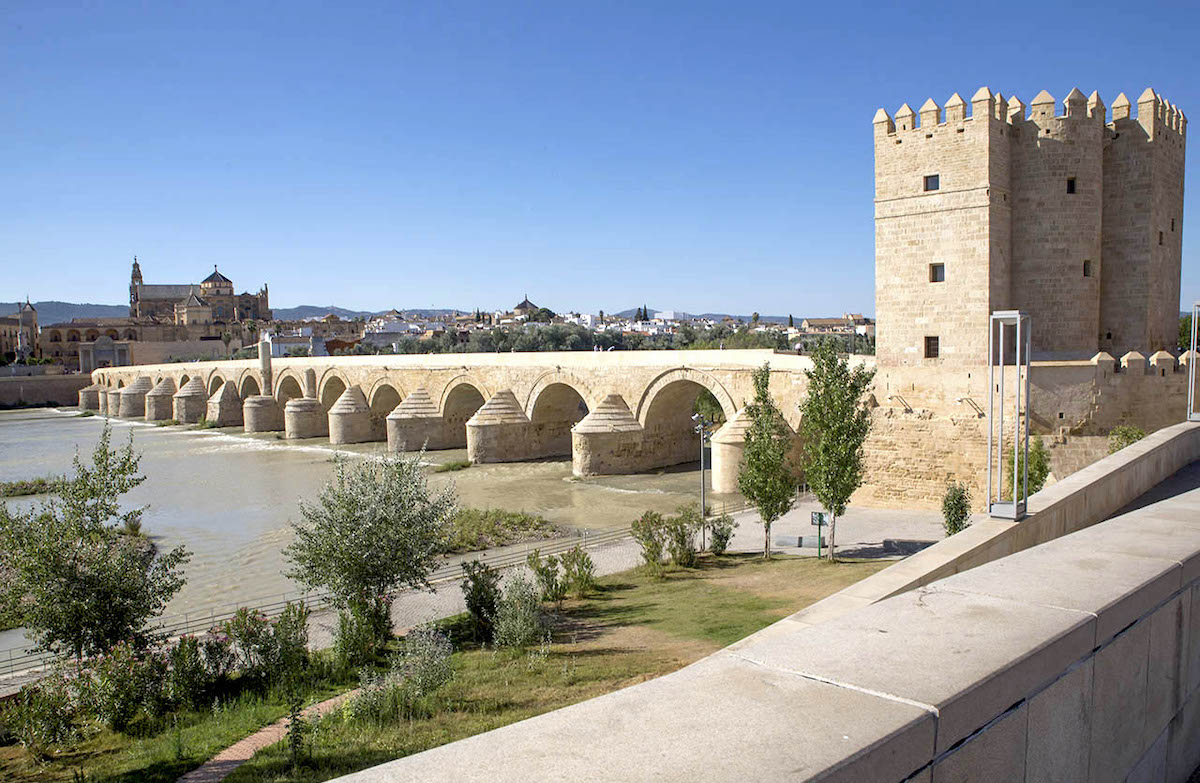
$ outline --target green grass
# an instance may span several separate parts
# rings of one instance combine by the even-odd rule
[[[455,679],[423,704],[418,715],[394,724],[349,723],[338,712],[318,721],[307,742],[305,762],[294,770],[283,742],[262,751],[226,779],[230,783],[315,783],[496,728],[671,672],[762,628],[830,592],[874,572],[888,563],[846,563],[830,565],[806,558],[780,558],[765,564],[752,555],[724,558],[702,557],[700,569],[668,571],[659,579],[634,571],[600,579],[598,593],[584,600],[567,602],[559,615],[552,643],[547,649],[518,654],[479,649],[461,638],[461,624],[447,623],[456,632]],[[795,582],[819,584],[820,588],[796,588]],[[814,593],[797,603],[797,594]]]
[[[265,749],[227,778],[230,783],[280,783],[284,781],[321,781],[499,727],[674,671],[890,564],[886,561],[830,564],[807,558],[781,557],[766,563],[753,554],[721,557],[702,556],[696,569],[669,569],[659,578],[636,570],[599,578],[597,592],[582,600],[568,600],[553,616],[553,640],[547,647],[519,653],[482,649],[468,639],[463,615],[443,622],[456,642],[454,681],[418,705],[417,713],[404,720],[383,725],[347,722],[339,711],[315,722],[306,737],[304,762],[293,770],[284,742]],[[89,783],[168,783],[240,739],[286,715],[287,708],[280,695],[234,698],[217,713],[180,715],[178,738],[169,720],[134,737],[102,730],[43,764],[16,745],[0,745],[0,780],[22,783],[71,781],[75,769],[85,771]],[[314,703],[354,686],[353,675],[332,675],[308,688],[307,702]]]
[[[516,512],[497,509],[461,509],[453,519],[446,551],[450,553],[461,553],[559,536],[563,532],[559,527],[539,516],[522,512]]]
[[[158,427],[176,426],[180,424],[179,420],[173,419],[162,420],[155,423]]]
[[[76,417],[91,417],[97,415],[97,412],[92,410],[83,410],[76,415]]]
[[[471,461],[467,460],[457,460],[437,465],[434,470],[435,473],[453,472],[465,469],[472,465]]]
[[[52,491],[58,479],[54,477],[41,477],[33,479],[4,482],[0,483],[0,497],[17,497],[42,494],[46,494]]]
[[[206,419],[202,419],[192,427],[193,430],[199,430],[217,428],[220,426],[215,422],[210,421]]]
[[[90,736],[75,746],[40,762],[18,745],[0,745],[0,780],[15,783],[45,783],[73,782],[76,770],[86,773],[88,783],[172,783],[180,776],[251,733],[286,716],[288,708],[283,694],[270,691],[264,694],[242,694],[223,703],[217,712],[187,712],[162,719],[153,726],[138,726],[131,730],[132,736],[103,729],[92,729]],[[340,673],[319,678],[304,690],[305,703],[316,703],[357,685],[354,673]]]

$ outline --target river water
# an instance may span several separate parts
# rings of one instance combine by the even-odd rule
[[[247,604],[297,588],[282,572],[287,567],[281,552],[292,537],[289,521],[299,518],[298,501],[315,499],[332,472],[331,458],[338,452],[355,459],[383,452],[385,443],[332,447],[325,440],[287,441],[272,433],[247,435],[236,429],[196,430],[111,419],[114,446],[132,437],[146,481],[126,497],[127,507],[146,506],[143,529],[164,550],[182,543],[194,554],[186,569],[187,583],[169,606],[165,614],[204,612],[231,604]],[[462,471],[429,474],[432,487],[453,481],[462,506],[528,511],[569,528],[600,529],[625,526],[647,509],[665,512],[699,498],[698,463],[657,473],[578,480],[571,476],[570,457],[545,461],[472,466]],[[69,410],[40,409],[0,412],[0,482],[68,473],[77,450],[86,460],[103,428],[104,417],[81,417]],[[430,452],[425,457],[434,464],[466,459],[465,449]],[[19,631],[0,632],[0,650],[22,644]],[[737,498],[717,496],[710,502],[736,504]],[[19,499],[6,502],[23,506],[37,499]]]

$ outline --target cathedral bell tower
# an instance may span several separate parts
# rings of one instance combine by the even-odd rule
[[[136,256],[134,256],[131,278],[130,293],[130,317],[137,317],[138,303],[138,287],[143,284],[143,279],[139,264]]]

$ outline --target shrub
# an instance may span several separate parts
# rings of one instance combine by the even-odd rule
[[[594,564],[590,556],[578,543],[574,548],[562,554],[561,561],[564,569],[563,584],[577,598],[582,598],[595,588],[595,581]]]
[[[391,599],[382,598],[365,604],[355,602],[339,612],[337,629],[334,640],[334,653],[336,661],[346,666],[360,666],[374,661],[391,635]]]
[[[686,504],[678,508],[676,516],[668,518],[664,524],[664,529],[667,547],[675,564],[682,567],[690,568],[695,566],[697,554],[694,537],[702,522],[696,504]]]
[[[155,718],[165,710],[166,696],[164,689],[167,672],[167,658],[159,653],[137,651],[131,643],[120,642],[106,652],[90,660],[80,678],[81,699],[84,706],[97,720],[115,731],[124,731],[142,711]]]
[[[273,668],[273,679],[291,680],[299,676],[307,667],[309,662],[308,639],[308,623],[310,611],[302,602],[296,603],[288,602],[280,616],[272,623],[272,630],[275,638],[276,658]]]
[[[215,681],[206,661],[200,640],[196,636],[184,635],[167,651],[168,667],[165,685],[166,697],[173,704],[187,709],[196,710],[208,703]]]
[[[640,547],[643,560],[648,569],[652,571],[658,571],[662,564],[665,551],[665,535],[662,515],[653,511],[647,511],[639,519],[634,521],[631,526],[631,534]]]
[[[738,524],[729,513],[720,516],[709,522],[710,540],[710,550],[715,556],[724,554]]]
[[[493,625],[497,610],[497,605],[500,595],[499,576],[492,568],[478,560],[474,560],[469,563],[463,563],[462,568],[465,578],[461,585],[470,619],[473,637],[478,641],[491,642],[493,637]]]
[[[260,610],[243,607],[238,609],[234,616],[221,625],[221,629],[231,639],[235,658],[235,665],[244,677],[263,682],[267,679],[269,668],[277,659],[277,644],[268,618]]]
[[[229,676],[233,670],[235,658],[230,637],[218,629],[214,629],[198,640],[204,664],[209,676],[214,683],[219,682]]]
[[[359,691],[346,701],[340,713],[347,722],[371,722],[380,724],[403,715],[408,701],[403,678],[400,672],[393,670],[378,675],[365,670],[360,673]]]
[[[393,667],[401,672],[412,697],[424,696],[434,692],[453,677],[452,659],[453,645],[446,634],[431,626],[420,626],[409,632],[405,638],[404,645]]]
[[[1140,440],[1146,436],[1145,431],[1138,427],[1129,425],[1119,425],[1111,430],[1108,437],[1108,453],[1112,454]]]
[[[36,756],[43,756],[51,747],[70,744],[79,737],[75,721],[79,707],[72,695],[73,677],[67,673],[65,667],[60,667],[37,683],[24,686],[13,703],[3,711],[2,715],[6,729],[26,748]]]
[[[502,647],[522,649],[535,642],[540,638],[544,627],[538,594],[531,582],[523,576],[518,575],[510,579],[505,587],[498,606],[495,624],[494,635],[496,645]]]
[[[543,560],[539,549],[535,549],[527,556],[527,565],[536,579],[542,600],[548,601],[561,602],[565,596],[566,586],[558,571],[559,559],[553,555],[548,556]]]
[[[971,511],[971,492],[965,483],[952,482],[947,488],[943,497],[942,507],[944,526],[947,536],[953,535],[968,527]]]
[[[1043,488],[1050,472],[1049,454],[1040,436],[1030,436],[1028,455],[1028,492],[1030,496]],[[1013,496],[1012,488],[1013,464],[1012,450],[1006,450],[1003,479],[1005,484],[1002,495],[1005,500],[1011,500]],[[1023,452],[1017,458],[1017,473],[1019,483],[1023,468]]]

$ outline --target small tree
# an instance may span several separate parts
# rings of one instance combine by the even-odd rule
[[[653,573],[658,573],[661,569],[666,547],[666,537],[663,518],[660,513],[653,511],[646,511],[642,516],[631,524],[631,534],[640,547],[643,560],[647,570]]]
[[[861,402],[872,381],[875,371],[860,365],[851,369],[847,360],[839,355],[833,342],[823,340],[812,353],[813,368],[805,371],[808,378],[808,393],[801,406],[802,421],[803,467],[807,481],[817,499],[831,515],[829,553],[831,561],[835,560],[836,519],[844,514],[852,494],[861,485],[863,476],[863,446],[872,422],[869,410]]]
[[[473,634],[477,641],[491,642],[498,601],[500,596],[499,574],[486,564],[477,559],[468,563],[464,562],[461,566],[465,577],[462,583],[462,589],[471,622]]]
[[[952,482],[947,488],[943,498],[942,506],[944,526],[947,536],[953,535],[968,527],[971,510],[971,492],[965,483]]]
[[[221,333],[221,339],[224,344],[226,349],[227,355],[229,355],[229,347],[233,339],[233,335],[231,331],[227,330]]]
[[[1049,453],[1041,437],[1035,435],[1029,439],[1028,491],[1031,496],[1043,488],[1050,473]],[[1006,449],[1004,460],[1004,472],[1003,476],[1004,486],[1002,497],[1006,500],[1011,500],[1013,496],[1013,459],[1012,452]],[[1024,460],[1024,451],[1019,449],[1016,464],[1016,478],[1019,488],[1023,490]],[[1024,499],[1023,492],[1018,492],[1022,499]]]
[[[1145,431],[1138,427],[1130,425],[1119,425],[1111,430],[1108,437],[1108,453],[1112,454],[1144,438],[1146,435]]]
[[[797,484],[789,456],[792,446],[793,434],[769,394],[770,371],[768,362],[761,367],[755,370],[752,377],[755,393],[754,402],[745,407],[751,423],[746,433],[744,453],[738,476],[738,484],[741,494],[758,510],[764,531],[763,559],[771,559],[771,524],[792,508]]]
[[[146,627],[185,583],[181,570],[191,556],[182,545],[161,556],[136,538],[122,534],[125,528],[137,526],[144,508],[121,512],[120,497],[144,481],[131,441],[122,449],[110,448],[111,431],[106,423],[88,466],[76,453],[73,475],[56,482],[42,506],[22,512],[0,504],[0,572],[7,575],[0,592],[8,617],[27,627],[39,649],[81,657],[102,652],[123,641],[141,647],[156,638]]]
[[[401,454],[366,460],[350,465],[341,459],[335,460],[335,477],[323,487],[317,503],[300,502],[302,522],[291,524],[296,538],[283,551],[292,568],[285,573],[309,588],[329,590],[335,606],[363,617],[379,613],[387,603],[389,594],[401,587],[429,589],[428,577],[438,562],[457,503],[451,486],[431,493],[421,466],[423,452],[413,455]],[[390,619],[384,625],[390,633]]]

